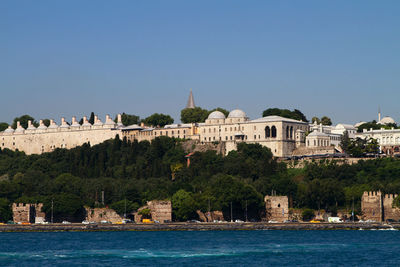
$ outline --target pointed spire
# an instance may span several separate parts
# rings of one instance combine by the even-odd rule
[[[380,105],[378,108],[378,124],[381,120],[381,114]]]
[[[194,98],[192,93],[192,89],[190,89],[190,93],[186,107],[187,108],[195,108]]]

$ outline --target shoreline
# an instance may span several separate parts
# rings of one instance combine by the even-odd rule
[[[87,225],[79,223],[65,224],[46,224],[16,225],[0,225],[0,232],[59,232],[80,231],[84,232],[99,231],[221,231],[244,230],[400,230],[400,223],[387,224],[375,223],[268,223],[259,222],[255,223],[183,223],[143,224],[91,224]]]

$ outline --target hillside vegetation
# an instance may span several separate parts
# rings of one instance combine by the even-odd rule
[[[302,169],[288,169],[284,163],[277,163],[269,149],[257,144],[238,144],[238,151],[232,151],[225,158],[214,151],[198,152],[191,156],[191,165],[187,167],[185,153],[181,146],[182,140],[165,137],[156,138],[152,142],[144,141],[131,143],[117,138],[92,147],[88,144],[70,150],[58,149],[53,152],[40,155],[26,155],[21,152],[14,152],[7,149],[0,150],[0,221],[9,220],[11,215],[9,205],[14,202],[43,202],[45,210],[48,214],[53,200],[55,221],[68,218],[72,220],[81,220],[84,205],[95,207],[103,206],[101,196],[104,190],[104,206],[110,206],[122,215],[127,202],[127,212],[134,211],[148,200],[159,199],[173,199],[174,220],[186,220],[196,218],[195,210],[222,210],[228,220],[230,217],[230,207],[232,203],[234,218],[244,218],[247,205],[248,218],[259,219],[264,209],[263,197],[274,189],[278,195],[288,195],[292,206],[298,208],[324,209],[334,212],[339,208],[350,208],[353,198],[358,208],[362,192],[366,190],[380,190],[393,193],[400,193],[400,161],[392,158],[363,161],[353,165],[339,165],[334,162],[311,163]]]

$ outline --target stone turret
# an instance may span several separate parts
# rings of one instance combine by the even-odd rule
[[[58,129],[59,127],[53,119],[51,119],[50,122],[50,124],[48,128],[49,130],[53,130],[53,131]]]
[[[73,115],[71,122],[71,127],[78,128],[80,127],[80,125],[77,120],[75,115],[74,117]]]
[[[117,126],[119,127],[123,127],[122,120],[122,116],[123,115],[119,114],[117,116]]]
[[[17,121],[17,127],[14,133],[17,134],[23,134],[25,131],[25,129],[21,126],[20,121]]]
[[[70,126],[69,126],[67,122],[66,122],[64,117],[62,117],[61,120],[61,124],[60,128],[65,129],[63,130],[69,129]]]
[[[83,118],[83,122],[82,127],[88,128],[92,126],[89,122],[87,118],[87,116],[84,116]]]
[[[45,126],[43,120],[40,120],[39,123],[39,128],[38,126],[37,130],[42,131],[47,130],[47,126]]]
[[[97,115],[95,115],[94,120],[94,125],[97,126],[102,126],[103,124],[100,119],[99,119]]]

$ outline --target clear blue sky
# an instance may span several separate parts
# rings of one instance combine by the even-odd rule
[[[301,109],[307,117],[328,115],[335,122],[353,123],[375,119],[379,105],[383,114],[392,116],[396,121],[400,122],[400,1],[326,1],[322,0],[312,1],[118,1],[26,1],[2,0],[0,4],[0,121],[11,122],[14,117],[28,113],[37,119],[54,118],[59,124],[61,115],[67,117],[89,115],[92,110],[104,119],[105,114],[124,112],[145,117],[155,112],[170,114],[179,122],[180,112],[186,103],[190,88],[193,88],[196,105],[209,109],[220,106],[229,110],[237,108],[243,109],[252,118],[260,117],[263,110],[270,107]]]

